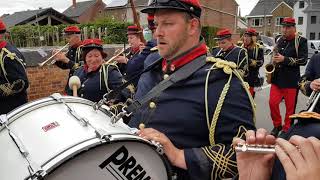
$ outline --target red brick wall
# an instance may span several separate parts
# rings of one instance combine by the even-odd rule
[[[41,98],[46,97],[54,93],[62,93],[64,92],[64,88],[66,84],[69,70],[62,70],[55,66],[47,66],[42,68],[38,67],[29,67],[25,70],[27,70],[27,74],[29,81],[28,97],[30,101]]]
[[[80,16],[77,19],[78,22],[81,23],[87,23],[91,22],[100,17],[103,15],[103,12],[106,5],[101,1],[98,0],[94,5],[87,10]]]
[[[213,26],[221,28],[227,28],[231,30],[233,33],[236,28],[235,25],[235,20],[237,13],[238,6],[234,0],[201,0],[201,4],[204,6],[201,19],[204,26]],[[218,10],[220,11],[215,11]]]

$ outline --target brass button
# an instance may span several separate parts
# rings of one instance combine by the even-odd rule
[[[156,108],[156,103],[152,102],[150,102],[149,105],[150,108],[152,109]]]
[[[139,126],[140,131],[141,130],[145,128],[145,124],[144,123],[140,123]]]
[[[168,74],[164,74],[163,78],[166,79],[170,76]]]

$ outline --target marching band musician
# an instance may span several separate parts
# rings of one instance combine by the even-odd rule
[[[141,49],[139,54],[138,55],[133,57],[128,61],[127,65],[127,69],[126,73],[128,77],[132,77],[138,74],[143,71],[144,67],[144,63],[148,55],[154,51],[153,48],[156,47],[157,44],[156,39],[155,40],[154,38],[149,41],[147,41],[145,46],[140,46]],[[155,32],[156,27],[154,23],[154,15],[150,14],[148,14],[148,28],[152,31],[152,35],[154,35],[154,30]],[[135,79],[133,83],[134,87],[137,87],[138,82],[140,78],[140,76],[136,78]]]
[[[132,117],[129,126],[140,128],[139,135],[149,140],[153,140],[162,144],[165,153],[172,165],[174,173],[179,180],[198,179],[220,179],[237,175],[236,167],[235,154],[230,145],[234,136],[242,136],[247,129],[255,129],[253,118],[254,110],[252,106],[252,100],[249,91],[245,88],[241,76],[236,70],[236,64],[228,61],[207,57],[207,48],[204,42],[200,37],[201,33],[201,26],[200,22],[201,8],[199,0],[154,1],[150,3],[148,7],[142,10],[143,13],[155,13],[155,19],[157,26],[155,33],[157,40],[159,53],[162,57],[155,68],[141,76],[140,82],[144,78],[155,86],[154,88],[160,88],[163,84],[162,82],[184,74],[185,79],[174,83],[161,92],[157,92],[154,98],[139,109]],[[185,74],[186,69],[193,71]],[[144,91],[139,86],[137,91]],[[202,66],[198,66],[199,62]]]
[[[76,69],[78,69],[82,63],[81,56],[81,48],[80,46],[82,42],[81,39],[81,32],[78,26],[69,26],[64,29],[64,31],[65,37],[67,42],[69,43],[69,47],[67,53],[63,52],[58,53],[54,58],[55,62],[55,65],[62,69],[70,69],[68,79],[72,76]],[[72,92],[68,90],[68,81],[67,84],[65,88],[66,93],[72,96]],[[54,54],[58,51],[54,49],[53,54]]]
[[[277,136],[282,129],[282,132],[287,132],[290,127],[291,123],[289,116],[295,112],[295,108],[297,100],[298,91],[297,88],[300,77],[300,66],[306,65],[307,61],[308,51],[307,44],[307,40],[296,33],[295,20],[294,18],[284,18],[282,25],[282,29],[283,35],[279,39],[276,44],[277,50],[278,48],[278,53],[273,56],[272,61],[276,64],[275,69],[272,75],[271,82],[271,86],[269,104],[272,119],[274,127],[271,133],[272,135]],[[286,109],[286,113],[284,122],[284,126],[282,128],[282,118],[280,112],[279,105],[283,98],[284,98]]]
[[[250,88],[250,92],[253,97],[255,97],[255,93],[254,88],[259,83],[259,69],[264,63],[264,55],[263,48],[260,47],[256,42],[257,33],[255,29],[251,28],[248,28],[245,32],[243,38],[243,45],[242,45],[247,51],[249,62],[250,62],[249,67],[249,73],[246,79],[249,84]]]
[[[301,78],[300,81],[299,86],[302,93],[307,96],[310,96],[313,91],[318,92],[320,91],[320,68],[320,54],[314,54],[309,61],[309,62],[306,68],[305,73]],[[320,104],[317,104],[316,108],[315,106],[315,112],[316,112],[320,113]]]
[[[27,89],[29,85],[24,63],[24,58],[20,51],[15,47],[6,41],[5,42],[4,36],[6,32],[6,27],[2,20],[0,20],[0,114],[5,114],[17,107],[27,102]]]
[[[82,56],[84,59],[84,65],[79,68],[73,75],[78,76],[82,85],[78,91],[79,96],[86,99],[90,100],[94,102],[97,102],[102,99],[104,94],[122,85],[123,81],[122,76],[118,69],[116,65],[112,64],[104,64],[104,59],[108,56],[103,50],[103,45],[101,39],[85,39],[82,44]]]
[[[214,48],[212,51],[212,55],[217,58],[221,58],[221,59],[234,62],[237,66],[239,71],[243,74],[243,77],[246,77],[248,74],[248,67],[249,63],[248,60],[248,56],[245,49],[234,45],[232,41],[232,34],[229,29],[222,29],[217,32],[215,40],[217,40],[218,46],[218,48]]]
[[[127,35],[128,41],[130,48],[126,49],[124,52],[125,56],[119,56],[116,58],[114,59],[117,61],[119,69],[123,75],[126,80],[129,80],[132,76],[135,73],[130,71],[131,69],[135,69],[134,68],[130,66],[135,66],[135,65],[131,60],[135,61],[134,60],[134,58],[138,57],[138,56],[142,50],[142,47],[144,47],[144,45],[140,38],[139,33],[141,33],[141,31],[138,27],[133,25],[134,26],[128,26],[127,31]],[[138,80],[137,79],[134,83],[135,86],[136,84]],[[129,62],[130,60],[130,64]]]

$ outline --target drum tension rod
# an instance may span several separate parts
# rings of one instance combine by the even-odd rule
[[[30,177],[26,178],[29,179],[29,178],[33,179],[37,178],[38,179],[44,176],[41,175],[45,174],[43,169],[38,165],[32,161],[29,155],[29,153],[20,139],[8,126],[8,119],[6,115],[7,114],[4,114],[0,116],[0,125],[5,127],[7,130],[10,137],[16,146],[23,157],[27,162],[29,164],[28,166],[28,170],[30,174]]]
[[[83,126],[92,128],[94,131],[96,135],[99,139],[102,139],[106,141],[107,142],[111,141],[110,136],[104,130],[96,128],[95,126],[90,123],[90,121],[85,118],[78,115],[76,111],[72,108],[64,101],[63,102],[62,96],[58,93],[54,93],[56,94],[52,94],[51,97],[58,102],[61,103],[67,107],[69,113],[79,122],[80,122]]]

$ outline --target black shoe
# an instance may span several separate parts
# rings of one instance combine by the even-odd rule
[[[278,137],[279,133],[282,129],[282,126],[277,126],[279,127],[274,127],[271,132],[271,136],[272,135],[276,137]]]

